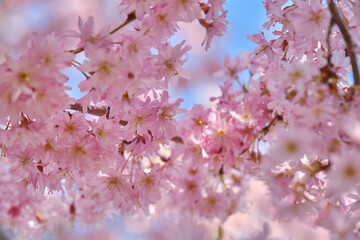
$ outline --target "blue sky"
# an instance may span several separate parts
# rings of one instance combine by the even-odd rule
[[[230,56],[234,57],[240,52],[246,52],[255,48],[257,46],[246,38],[247,35],[252,35],[264,31],[268,41],[272,38],[271,32],[267,32],[262,28],[262,24],[267,20],[265,8],[264,8],[261,0],[228,0],[226,3],[224,8],[228,11],[227,16],[229,23],[227,31],[223,37],[215,37],[208,52],[203,51],[202,55],[195,55],[190,52],[187,64],[185,64],[185,68],[190,68],[196,71],[196,66],[200,67],[201,63],[210,59],[215,59],[222,64],[226,54],[230,54]],[[209,76],[208,79],[202,79],[202,81],[190,80],[194,83],[181,90],[171,91],[171,95],[174,100],[177,98],[182,98],[185,100],[180,106],[184,108],[191,108],[196,103],[200,103],[209,106],[211,105],[209,100],[210,96],[217,96],[219,93],[219,88],[217,87],[218,79]],[[249,78],[247,73],[240,74],[240,81],[245,81]],[[178,43],[183,39],[177,39]]]
[[[266,20],[266,12],[261,0],[229,0],[225,6],[228,11],[228,15],[227,18],[230,23],[228,27],[228,33],[226,38],[227,44],[223,51],[230,54],[231,56],[235,56],[240,50],[245,51],[252,49],[256,47],[256,45],[246,38],[246,35],[250,35],[254,34],[259,33],[260,30],[263,30],[261,26]]]

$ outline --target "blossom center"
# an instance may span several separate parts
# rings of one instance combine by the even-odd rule
[[[289,141],[285,143],[285,150],[289,153],[295,153],[297,151],[297,147],[296,143],[292,142],[293,141]]]
[[[178,75],[178,73],[175,68],[173,62],[171,60],[167,60],[166,62],[165,60],[165,65],[169,71],[173,72],[174,75]]]
[[[217,130],[217,133],[220,138],[224,138],[226,133],[224,129],[221,128]]]
[[[86,155],[86,152],[83,146],[74,146],[73,149],[74,154],[80,154],[84,156]]]
[[[44,150],[47,151],[53,151],[54,148],[53,147],[50,142],[46,141],[48,142],[44,145]]]
[[[357,174],[356,169],[354,167],[350,166],[349,166],[345,168],[344,171],[344,175],[349,178],[352,178],[356,176]]]
[[[26,73],[25,72],[21,72],[21,74],[20,72],[18,76],[20,80],[20,81],[25,82],[30,82],[31,80],[30,76]]]
[[[322,17],[320,13],[318,12],[312,12],[312,16],[311,20],[318,24],[320,24],[322,21]]]
[[[108,183],[108,189],[111,190],[114,188],[117,188],[119,191],[119,188],[120,182],[118,178],[114,177],[110,178],[110,179]]]

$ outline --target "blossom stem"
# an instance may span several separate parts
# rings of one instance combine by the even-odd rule
[[[348,53],[350,58],[351,64],[353,70],[354,84],[358,86],[360,85],[360,75],[359,70],[357,64],[356,56],[354,50],[356,46],[349,32],[349,30],[344,21],[339,11],[339,9],[335,3],[334,0],[329,0],[328,5],[332,18],[335,23],[339,28],[341,33],[342,33],[344,39],[347,46]]]
[[[5,128],[5,130],[8,130],[10,125],[10,118]]]
[[[130,156],[128,158],[127,157],[123,166],[120,171],[120,173],[122,173],[126,166],[129,160]]]
[[[79,67],[72,62],[71,65],[73,66],[83,74],[86,78],[87,79],[89,79],[91,77],[89,76],[84,72],[79,69]]]
[[[130,174],[130,182],[131,184],[133,178],[133,174],[134,160],[136,159],[133,159],[132,163],[131,161]]]

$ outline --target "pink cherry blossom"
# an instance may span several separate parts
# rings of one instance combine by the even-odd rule
[[[48,230],[61,239],[81,237],[66,230],[70,226],[102,228],[109,217],[119,214],[127,224],[141,225],[146,238],[153,239],[300,239],[298,232],[306,229],[317,239],[359,239],[360,179],[360,110],[359,77],[357,71],[358,43],[360,43],[358,1],[310,0],[264,0],[267,18],[263,26],[266,31],[272,31],[273,35],[260,31],[246,38],[257,45],[252,51],[226,54],[223,62],[218,60],[212,76],[208,75],[209,81],[217,81],[220,94],[212,94],[210,107],[196,102],[190,109],[183,109],[183,99],[175,97],[176,82],[192,83],[196,76],[186,64],[191,55],[191,47],[181,34],[173,36],[180,29],[195,23],[206,30],[203,44],[207,51],[215,37],[224,35],[228,27],[226,0],[133,0],[118,1],[107,1],[108,6],[118,7],[112,23],[109,16],[102,17],[104,8],[98,4],[98,17],[78,18],[78,31],[66,32],[60,27],[65,23],[75,25],[72,14],[46,29],[45,33],[27,34],[27,41],[19,39],[18,44],[6,49],[0,64],[0,196],[0,220],[3,227],[13,229],[20,238],[41,239]],[[77,83],[82,96],[68,96],[71,82]],[[231,225],[243,224],[246,219],[249,230],[240,232]],[[3,0],[4,8],[11,14],[14,6]],[[20,10],[26,5],[20,1],[16,1]],[[74,9],[82,8],[84,4],[73,4]],[[102,22],[109,26],[95,29]],[[291,230],[290,225],[296,225],[296,231]],[[50,1],[52,8],[58,6]]]
[[[109,35],[108,36],[109,28],[107,27],[103,28],[100,32],[96,33],[95,31],[95,27],[94,18],[91,16],[89,16],[85,23],[79,16],[78,21],[78,27],[80,32],[71,31],[68,35],[73,37],[80,38],[80,43],[78,44],[78,48],[88,49],[87,48],[87,47],[93,45],[97,46],[101,48],[110,46],[112,41]]]

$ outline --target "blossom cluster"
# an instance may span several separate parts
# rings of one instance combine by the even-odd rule
[[[127,16],[125,22],[113,30],[108,26],[96,32],[94,17],[78,20],[78,30],[65,35],[79,40],[75,50],[65,49],[64,38],[53,34],[42,36],[34,34],[29,42],[29,48],[17,59],[8,55],[0,66],[0,125],[1,167],[0,184],[0,220],[6,226],[11,226],[22,234],[38,236],[66,221],[97,225],[113,213],[125,216],[150,217],[154,221],[162,216],[171,216],[170,232],[147,234],[155,239],[209,239],[211,234],[205,225],[205,221],[220,221],[217,239],[222,239],[226,231],[226,222],[238,213],[246,213],[250,203],[247,196],[254,181],[266,186],[267,201],[262,206],[271,219],[280,223],[295,220],[312,228],[325,230],[329,239],[358,239],[360,202],[360,90],[351,56],[360,54],[360,5],[358,1],[342,0],[336,5],[334,1],[312,0],[267,0],[263,2],[268,18],[263,27],[268,30],[276,25],[275,39],[267,41],[263,32],[247,37],[258,46],[253,51],[239,54],[233,58],[227,54],[221,72],[224,80],[220,85],[221,95],[212,97],[214,107],[208,108],[196,103],[191,109],[180,109],[182,99],[170,100],[169,89],[177,81],[191,78],[183,67],[191,47],[184,41],[177,44],[170,43],[170,38],[179,28],[178,23],[197,21],[207,31],[203,43],[208,50],[214,36],[224,35],[227,23],[223,0],[196,1],[160,0],[141,1],[123,0],[120,4],[122,14]],[[86,94],[78,100],[68,96],[66,83],[68,78],[62,71],[73,67],[84,75],[78,87]],[[250,233],[253,239],[269,239],[272,225],[264,220],[263,231]],[[238,76],[245,71],[251,76],[245,82]],[[186,237],[175,234],[179,229],[186,232]],[[86,59],[82,61],[77,58],[83,52]],[[355,81],[350,80],[351,66]]]

